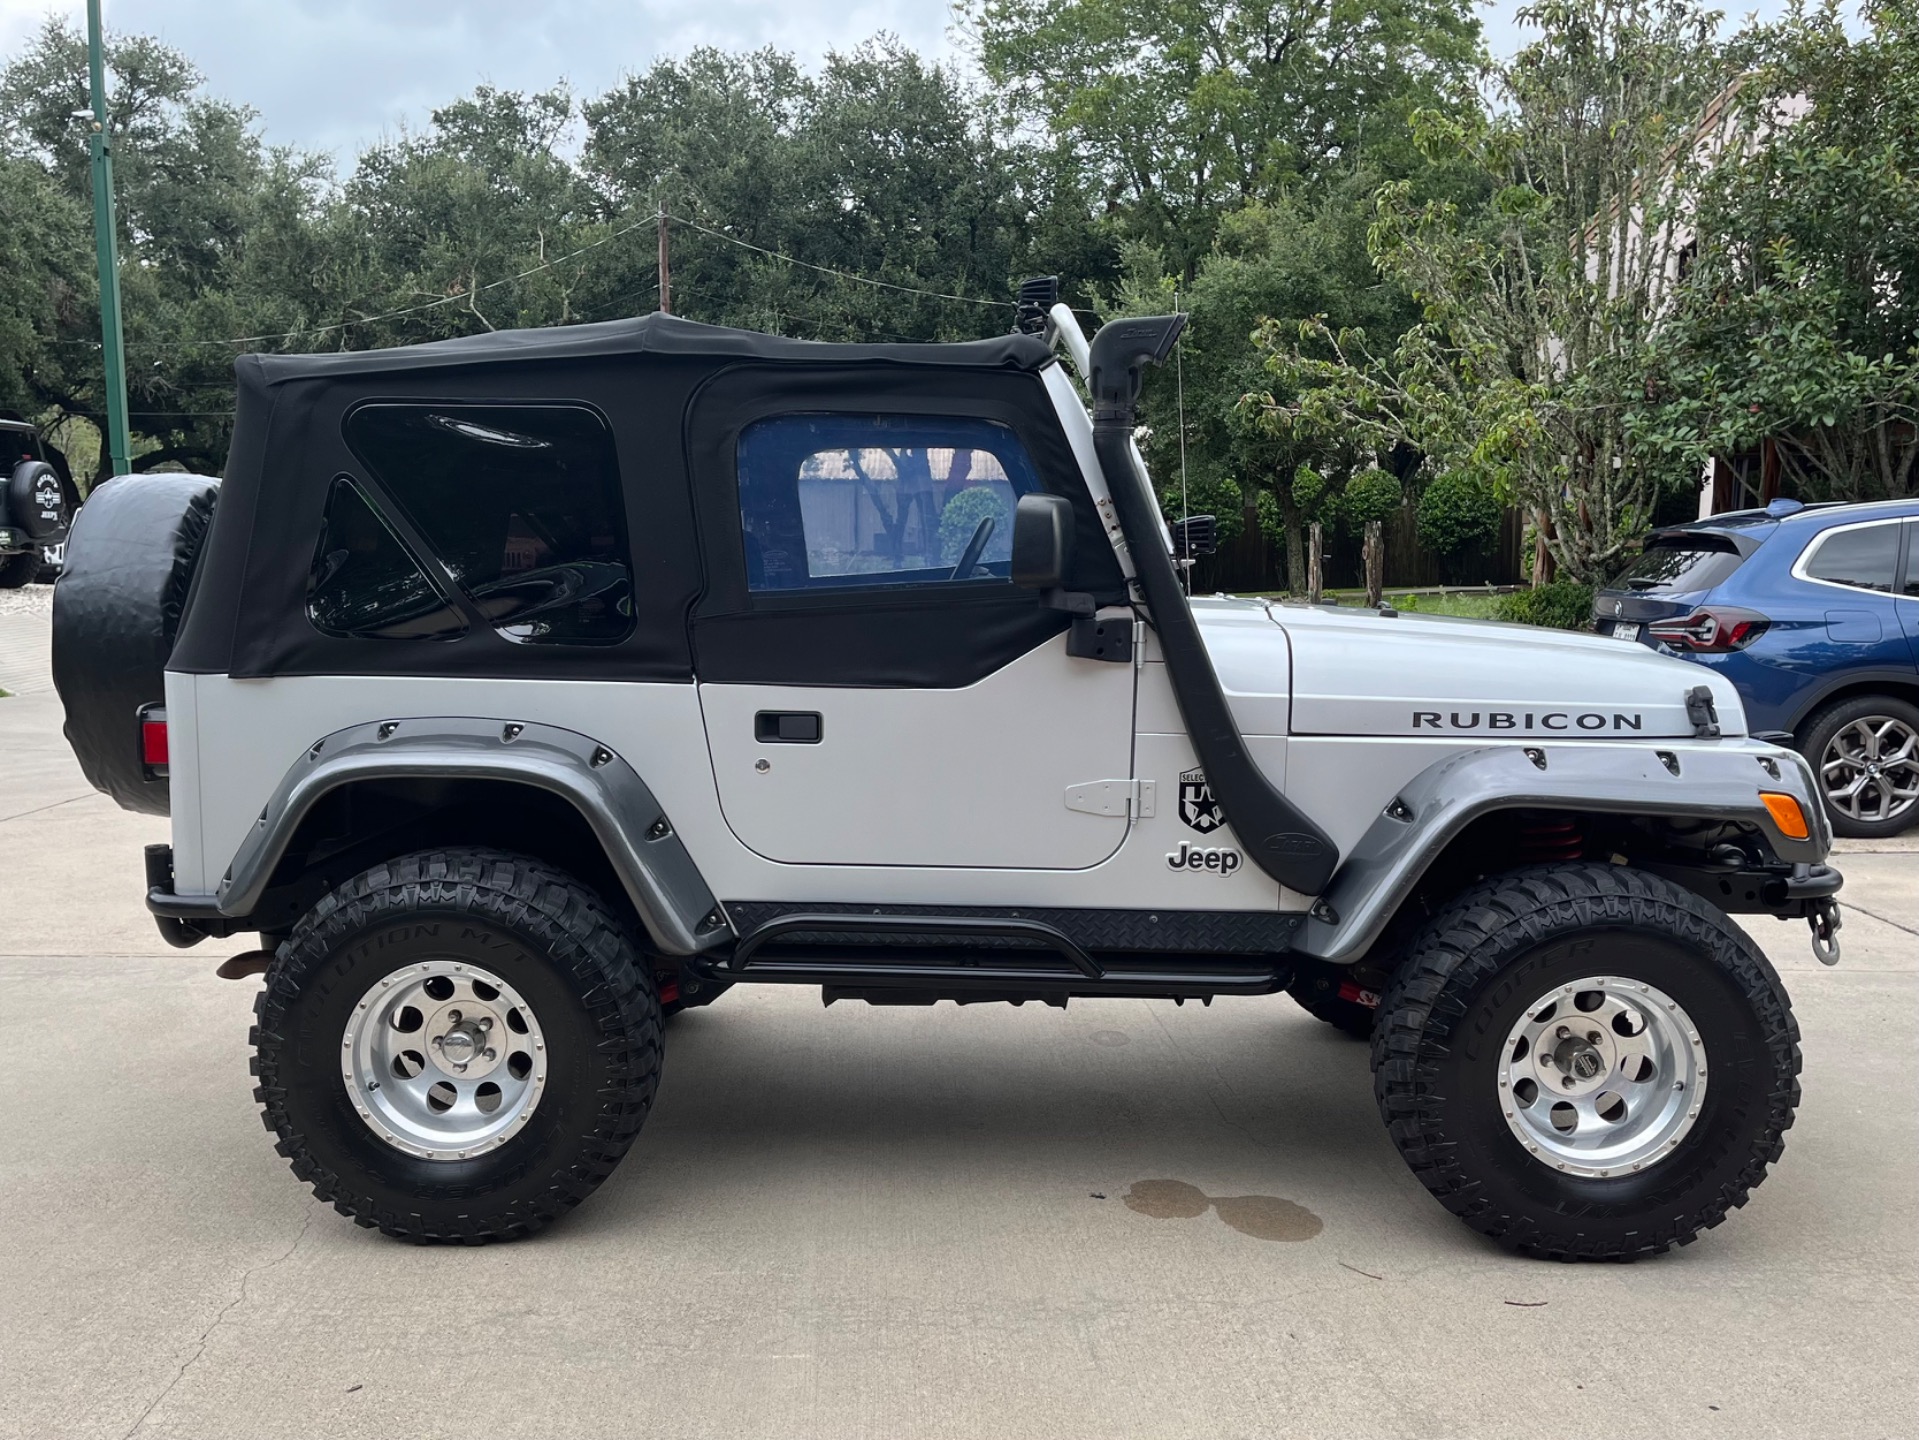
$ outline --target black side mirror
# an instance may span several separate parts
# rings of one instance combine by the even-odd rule
[[[1073,558],[1075,520],[1072,502],[1063,496],[1038,493],[1020,496],[1014,513],[1010,573],[1014,585],[1043,590],[1054,590],[1063,586]]]

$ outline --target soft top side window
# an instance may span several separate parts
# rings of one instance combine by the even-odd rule
[[[391,497],[480,614],[508,639],[529,643],[611,643],[623,639],[633,628],[631,571],[617,461],[611,432],[598,413],[584,406],[559,404],[370,403],[352,410],[344,424],[345,439],[381,492]]]
[[[1034,465],[1017,436],[1004,424],[976,418],[873,414],[808,413],[771,417],[747,426],[738,440],[737,461],[748,586],[754,592],[887,587],[946,582],[998,587],[1010,584],[1011,526],[1017,497],[1041,489]]]
[[[1831,531],[1820,539],[1804,563],[1804,573],[1807,578],[1864,589],[1889,593],[1893,590],[1900,547],[1900,527],[1897,521]]]
[[[349,479],[339,476],[331,486],[322,533],[310,569],[307,602],[308,618],[320,632],[340,638],[446,640],[465,634],[466,624],[409,550]]]

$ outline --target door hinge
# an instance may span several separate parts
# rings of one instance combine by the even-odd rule
[[[1103,816],[1125,816],[1129,818],[1151,818],[1155,815],[1156,795],[1156,782],[1129,779],[1086,782],[1068,787],[1065,792],[1065,807],[1077,812]]]

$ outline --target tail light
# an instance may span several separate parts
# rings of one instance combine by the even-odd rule
[[[1770,620],[1756,612],[1732,607],[1718,606],[1700,609],[1687,616],[1653,622],[1647,628],[1651,637],[1675,649],[1696,653],[1724,654],[1745,648],[1769,628]]]
[[[169,758],[169,739],[166,711],[161,705],[147,705],[139,711],[138,718],[141,760],[145,777],[149,779],[165,778],[168,774]]]

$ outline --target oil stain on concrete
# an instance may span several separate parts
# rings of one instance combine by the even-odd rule
[[[1298,1242],[1312,1239],[1324,1229],[1320,1218],[1296,1202],[1269,1196],[1210,1197],[1197,1187],[1171,1178],[1136,1181],[1122,1200],[1131,1211],[1156,1219],[1195,1219],[1212,1209],[1227,1226],[1250,1237],[1275,1242]]]

